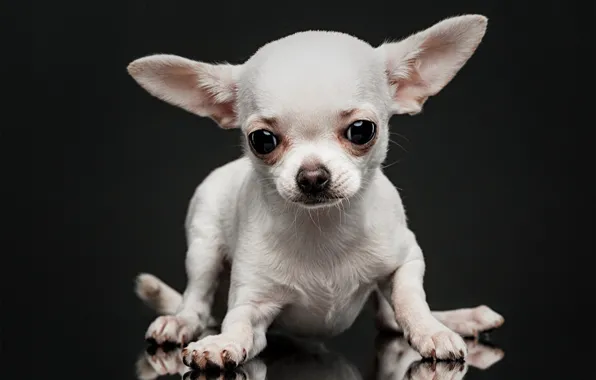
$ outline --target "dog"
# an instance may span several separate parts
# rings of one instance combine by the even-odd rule
[[[146,331],[156,342],[173,341],[185,345],[182,361],[190,367],[234,368],[256,356],[266,345],[266,333],[270,326],[280,327],[297,336],[322,337],[337,335],[350,327],[371,294],[377,296],[379,325],[403,332],[414,349],[424,358],[455,360],[464,359],[468,350],[462,337],[502,325],[504,318],[486,306],[442,312],[430,312],[423,287],[425,264],[422,250],[408,225],[400,194],[381,170],[388,151],[390,116],[419,113],[428,98],[439,93],[475,52],[486,31],[488,19],[481,15],[464,15],[445,19],[400,41],[383,43],[375,47],[353,36],[336,31],[302,31],[264,45],[242,64],[200,62],[169,54],[150,55],[132,61],[126,69],[135,81],[153,96],[202,117],[210,118],[223,129],[238,128],[243,133],[243,156],[212,171],[197,188],[191,200],[185,223],[188,250],[185,263],[188,280],[186,289],[181,296],[153,276],[139,278],[141,293],[162,292],[167,300],[158,307],[168,315],[157,318]],[[219,274],[226,262],[232,264],[227,309],[220,333],[195,340],[196,336],[210,324],[212,304]]]

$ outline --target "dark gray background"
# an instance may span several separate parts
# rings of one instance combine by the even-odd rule
[[[507,322],[494,338],[505,351],[505,360],[487,372],[470,374],[468,378],[592,378],[594,354],[594,208],[594,2],[463,1],[428,1],[281,3],[128,0],[107,2],[36,2],[29,10],[31,28],[13,38],[33,37],[29,66],[34,84],[24,103],[33,105],[20,115],[36,120],[18,128],[12,120],[3,129],[6,173],[15,179],[6,183],[8,208],[17,210],[4,237],[9,245],[5,254],[2,341],[15,340],[16,347],[3,351],[3,360],[34,365],[45,374],[57,371],[63,376],[85,375],[94,378],[132,378],[135,356],[143,348],[142,334],[153,317],[133,296],[133,277],[140,271],[154,273],[181,290],[185,285],[183,216],[195,187],[211,170],[239,156],[239,133],[219,130],[213,122],[193,116],[148,96],[125,72],[129,61],[150,53],[172,53],[199,60],[242,62],[264,43],[303,29],[327,29],[348,32],[376,45],[388,38],[399,38],[452,15],[477,12],[489,17],[488,33],[475,55],[440,95],[430,100],[419,117],[395,117],[392,121],[395,142],[388,157],[386,173],[401,191],[408,214],[428,260],[426,286],[431,307],[439,309],[487,304],[504,315]],[[374,355],[372,315],[368,309],[351,330],[331,343],[361,368],[369,368]]]

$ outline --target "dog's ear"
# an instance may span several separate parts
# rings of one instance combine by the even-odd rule
[[[236,102],[237,92],[236,79],[240,66],[228,64],[211,64],[192,60],[174,55],[159,54],[144,57],[131,62],[127,68],[128,72],[144,89],[157,98],[203,117],[210,117],[223,128],[237,128]]]
[[[387,77],[391,88],[393,99],[393,113],[414,115],[420,112],[424,103],[429,97],[437,94],[455,75],[473,54],[485,34],[488,19],[481,15],[465,15],[446,19],[425,30],[412,35],[398,42],[390,42],[380,45],[377,50],[385,60]]]

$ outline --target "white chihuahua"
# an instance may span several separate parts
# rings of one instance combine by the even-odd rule
[[[421,249],[408,225],[399,193],[380,169],[388,150],[390,116],[397,114],[417,114],[426,100],[444,87],[472,55],[486,32],[487,19],[480,15],[467,15],[444,20],[427,29],[398,42],[385,43],[376,48],[354,37],[339,32],[311,31],[297,33],[265,45],[243,64],[209,64],[171,55],[152,55],[133,61],[127,68],[131,76],[152,95],[195,114],[213,119],[222,129],[240,128],[245,138],[245,156],[213,171],[198,187],[190,203],[186,224],[188,247],[186,262],[188,285],[182,297],[153,276],[140,276],[138,292],[150,300],[157,291],[164,300],[159,310],[172,315],[156,318],[146,334],[159,342],[190,343],[183,351],[184,364],[199,367],[234,367],[256,356],[266,345],[265,331],[274,323],[298,335],[319,337],[337,334],[349,328],[373,291],[378,297],[378,315],[384,326],[402,330],[413,348],[423,356],[439,359],[460,359],[466,356],[466,345],[461,336],[500,326],[504,318],[486,307],[431,313],[422,287],[425,264]],[[225,261],[232,263],[228,307],[221,333],[191,342],[210,322],[211,306],[221,270]]]

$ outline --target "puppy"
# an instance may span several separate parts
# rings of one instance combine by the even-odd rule
[[[242,64],[209,64],[171,55],[151,55],[133,61],[128,67],[129,74],[151,95],[200,116],[212,118],[223,129],[239,128],[244,136],[244,156],[213,171],[198,187],[191,200],[186,221],[187,244],[186,269],[189,283],[182,297],[151,276],[148,291],[171,293],[172,315],[159,317],[150,326],[146,334],[159,342],[170,340],[189,345],[182,351],[184,364],[199,367],[234,367],[256,356],[266,345],[265,332],[272,323],[298,335],[316,337],[335,335],[349,328],[372,292],[378,296],[379,316],[384,326],[402,330],[415,350],[425,358],[458,359],[466,357],[466,345],[461,336],[500,326],[504,318],[486,307],[433,314],[426,303],[423,282],[425,266],[422,250],[408,225],[400,196],[381,168],[388,149],[390,116],[397,114],[418,114],[427,99],[436,94],[450,81],[472,55],[486,32],[487,18],[477,14],[450,18],[400,41],[374,47],[357,38],[339,32],[311,31],[297,33],[267,44]],[[222,265],[231,262],[228,308],[219,334],[192,341],[209,323],[213,297]]]

